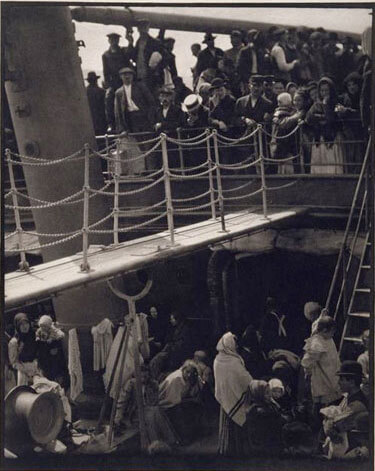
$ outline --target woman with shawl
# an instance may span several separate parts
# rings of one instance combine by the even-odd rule
[[[319,100],[313,104],[307,113],[305,121],[310,126],[314,138],[314,142],[311,153],[311,174],[341,174],[344,172],[343,167],[344,162],[343,149],[341,142],[341,126],[336,112],[338,103],[336,91],[333,81],[327,77],[323,77],[318,84],[318,94]]]
[[[248,430],[245,425],[248,408],[248,400],[249,388],[252,381],[252,377],[246,369],[243,360],[237,352],[237,342],[235,336],[230,332],[226,332],[219,341],[216,348],[218,352],[214,362],[215,396],[221,407],[220,412],[219,437],[219,454],[229,456],[237,456],[249,454],[251,450],[248,434]]]
[[[32,328],[31,323],[26,313],[17,313],[14,319],[14,324],[15,332],[13,338],[9,341],[8,348],[9,361],[11,366],[17,371],[17,386],[31,384],[33,379],[33,376],[39,372],[37,360],[37,345],[35,339],[35,334]]]

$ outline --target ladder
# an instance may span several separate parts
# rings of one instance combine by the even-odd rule
[[[352,203],[334,273],[329,290],[325,306],[336,321],[338,327],[336,340],[339,345],[340,356],[342,360],[350,359],[355,361],[362,350],[362,342],[361,335],[363,331],[370,328],[371,315],[374,309],[372,300],[374,295],[372,283],[374,273],[373,248],[371,242],[374,228],[373,213],[373,193],[370,186],[375,183],[370,171],[371,139],[369,139],[363,163],[354,194]]]
[[[358,355],[358,350],[361,345],[361,335],[363,331],[370,328],[369,322],[370,318],[371,288],[370,269],[371,271],[371,251],[370,232],[368,231],[365,237],[365,242],[363,246],[357,273],[355,278],[354,285],[347,313],[341,338],[339,351],[342,359],[356,358]]]

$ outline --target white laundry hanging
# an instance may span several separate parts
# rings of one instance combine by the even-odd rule
[[[107,318],[106,318],[91,329],[91,331],[93,338],[93,367],[94,371],[98,371],[105,368],[107,359],[113,342],[113,336],[112,331],[113,325],[111,321]]]
[[[70,378],[70,396],[73,401],[80,395],[83,390],[83,379],[81,363],[80,358],[80,354],[77,331],[76,329],[69,330],[68,351],[68,367]]]

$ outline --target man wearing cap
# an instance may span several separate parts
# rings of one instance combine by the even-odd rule
[[[211,34],[213,33],[206,33],[202,42],[208,46],[199,53],[196,68],[196,73],[199,78],[201,73],[205,70],[209,68],[217,69],[218,60],[224,56],[223,50],[214,46],[214,44],[216,37]]]
[[[175,130],[183,125],[183,113],[180,106],[175,105],[173,101],[174,97],[174,91],[168,87],[164,86],[159,90],[159,105],[156,110],[153,122],[154,122],[154,129],[159,132],[166,132],[168,133]]]
[[[137,75],[137,79],[141,81],[152,91],[156,89],[164,83],[162,73],[163,75],[163,69],[161,65],[164,57],[164,48],[162,42],[150,36],[149,32],[150,22],[146,19],[139,19],[137,22],[137,29],[139,33],[139,38],[134,48],[132,58],[136,63]]]
[[[132,68],[126,67],[119,70],[119,74],[122,81],[122,86],[116,91],[115,98],[116,129],[118,133],[124,132],[135,133],[149,132],[152,128],[151,123],[151,119],[152,113],[155,106],[155,102],[152,95],[146,86],[140,82],[134,82],[135,72]]]
[[[131,31],[127,29],[126,38],[128,41],[128,46],[127,48],[119,46],[120,35],[116,33],[111,33],[107,35],[110,46],[108,50],[102,55],[103,71],[106,90],[105,104],[106,108],[106,117],[110,132],[113,129],[115,124],[114,111],[114,100],[115,92],[121,85],[121,80],[118,73],[121,68],[129,66],[133,51],[133,39]]]
[[[263,96],[271,102],[273,107],[273,111],[276,109],[277,105],[277,97],[276,92],[275,94],[273,90],[274,80],[275,79],[273,75],[265,75],[263,78]]]
[[[105,93],[104,89],[100,88],[97,83],[99,76],[98,77],[94,71],[89,72],[86,78],[88,85],[86,89],[89,105],[94,127],[95,135],[102,135],[106,133],[107,127],[105,111]]]
[[[238,99],[236,103],[235,110],[236,121],[237,125],[242,126],[246,125],[247,126],[252,127],[256,125],[256,123],[262,123],[269,120],[272,115],[272,103],[266,98],[262,96],[263,90],[263,76],[259,75],[252,75],[249,80],[249,85],[250,93],[247,95]]]
[[[233,47],[229,49],[224,52],[224,58],[231,59],[236,67],[237,67],[238,59],[240,51],[243,46],[242,37],[242,33],[238,30],[233,30],[231,33],[230,38],[232,46]]]
[[[216,78],[212,81],[211,88],[212,97],[210,101],[209,124],[218,129],[222,133],[227,134],[229,130],[228,128],[233,124],[234,114],[234,110],[236,101],[228,91],[226,82],[220,78]]]
[[[355,448],[363,445],[363,437],[361,437],[354,431],[358,429],[359,418],[362,422],[366,421],[362,419],[367,416],[368,422],[368,415],[369,405],[366,397],[361,390],[360,387],[362,380],[362,366],[356,361],[347,360],[342,363],[340,369],[337,374],[339,377],[339,386],[344,396],[338,407],[340,413],[337,417],[330,421],[326,420],[324,424],[324,430],[327,436],[334,440],[340,433],[347,432],[348,440],[348,449],[344,452],[347,454]]]
[[[251,75],[259,74],[259,70],[262,59],[260,55],[257,44],[260,32],[255,29],[250,29],[247,33],[248,44],[240,50],[238,61],[238,70],[242,84],[245,89],[249,79]]]
[[[312,79],[316,81],[320,80],[320,79],[324,74],[323,61],[322,46],[323,40],[322,35],[319,31],[315,31],[310,34],[309,41],[311,47],[310,51],[311,57],[311,65]]]
[[[287,47],[287,29],[280,28],[274,31],[274,36],[277,40],[273,47],[271,51],[271,55],[276,63],[277,75],[287,81],[291,81],[291,71],[297,66],[299,62]]]

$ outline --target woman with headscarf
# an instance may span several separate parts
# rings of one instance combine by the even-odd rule
[[[39,373],[37,359],[37,345],[35,339],[35,334],[32,328],[31,323],[26,313],[18,313],[14,318],[14,326],[15,330],[14,335],[8,344],[8,352],[10,365],[17,371],[17,386],[31,384],[35,374]]]
[[[309,126],[314,137],[314,142],[311,153],[311,174],[340,174],[344,173],[344,163],[343,150],[341,140],[341,125],[336,110],[339,103],[334,83],[329,77],[323,77],[318,84],[318,94],[319,100],[311,106],[306,115],[306,122]]]
[[[362,84],[362,77],[356,72],[352,72],[346,76],[344,82],[345,92],[340,98],[341,106],[337,110],[338,117],[343,120],[343,135],[345,140],[359,142],[352,142],[345,145],[345,158],[347,163],[352,165],[348,165],[347,169],[348,173],[360,173],[362,163],[365,151],[364,142],[365,134],[360,115],[360,95]]]
[[[265,381],[261,380],[253,380],[250,385],[250,397],[251,403],[247,417],[247,427],[250,439],[253,454],[263,454],[272,455],[279,454],[282,450],[282,428],[285,422],[282,416],[280,406],[273,400],[269,384]]]
[[[249,405],[248,400],[249,388],[252,381],[252,377],[246,369],[244,365],[244,361],[238,353],[236,337],[230,332],[226,332],[219,341],[216,347],[218,352],[214,362],[215,396],[221,407],[220,412],[219,437],[219,454],[227,456],[237,456],[250,454],[251,449],[246,422],[246,417]]]

